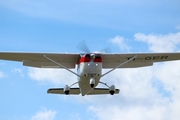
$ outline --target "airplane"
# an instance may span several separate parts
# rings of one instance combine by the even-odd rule
[[[62,53],[39,53],[17,52],[0,52],[0,59],[3,60],[8,60],[13,61],[22,62],[24,66],[27,66],[41,68],[53,68],[60,69],[62,68],[68,71],[77,76],[77,82],[76,82],[71,85],[67,85],[66,84],[64,88],[51,88],[47,90],[47,93],[56,94],[74,95],[78,95],[81,94],[82,96],[89,95],[109,94],[112,95],[120,93],[120,89],[116,89],[115,85],[110,86],[105,83],[100,81],[102,77],[103,77],[118,68],[135,68],[140,67],[151,66],[156,62],[163,62],[167,61],[180,60],[180,53],[126,53],[122,54],[102,53],[82,53],[78,54]],[[102,84],[107,87],[105,88],[97,88],[97,84]],[[110,70],[104,73],[102,73],[102,69],[110,69]],[[76,67],[77,71],[77,72],[72,71],[71,69],[75,69]],[[72,87],[76,84],[80,87]]]

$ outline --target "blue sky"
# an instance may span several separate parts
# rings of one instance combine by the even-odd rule
[[[84,39],[92,51],[97,51],[107,47],[111,48],[112,53],[139,52],[176,52],[180,51],[180,2],[177,0],[172,1],[168,0],[156,0],[146,1],[140,0],[136,1],[124,0],[119,1],[97,0],[84,1],[80,0],[74,1],[60,1],[56,0],[52,1],[18,0],[0,0],[0,51],[44,52],[60,52],[77,53],[81,52],[76,47]],[[180,103],[179,105],[180,98],[179,94],[180,90],[179,72],[180,68],[180,61],[155,64],[151,67],[132,69],[119,69],[102,78],[103,82],[116,85],[116,87],[121,89],[121,93],[114,96],[107,95],[97,96],[71,96],[51,95],[46,93],[47,89],[53,87],[62,87],[66,84],[71,84],[76,81],[76,76],[64,70],[44,69],[38,69],[22,66],[22,63],[7,61],[0,61],[0,120],[50,120],[67,119],[82,120],[84,119],[93,120],[97,119],[102,120],[107,120],[112,119],[116,120],[123,119],[130,120],[128,119],[142,120],[146,119],[163,120],[175,120],[179,119]]]

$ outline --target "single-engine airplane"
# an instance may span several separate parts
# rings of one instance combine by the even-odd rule
[[[28,66],[42,68],[63,68],[67,70],[77,76],[77,82],[69,86],[67,85],[66,84],[64,88],[52,88],[47,90],[48,93],[57,94],[76,95],[80,94],[83,96],[87,95],[110,94],[112,95],[117,94],[121,91],[120,90],[115,88],[115,85],[110,86],[105,83],[100,81],[101,78],[114,70],[118,68],[134,68],[148,66],[152,66],[154,62],[160,62],[167,61],[180,60],[180,53],[136,53],[116,54],[94,53],[71,54],[65,53],[58,53],[60,54],[52,53],[33,53],[11,52],[0,52],[0,59],[3,60],[9,60],[13,61],[22,62],[24,66]],[[99,84],[103,84],[108,88],[97,88],[95,87]],[[111,69],[105,73],[102,73],[102,69],[107,69],[105,68]],[[71,70],[73,67],[74,69],[76,65],[77,67],[77,73]],[[75,85],[76,84],[80,85],[78,86],[80,87],[75,88],[71,86]]]

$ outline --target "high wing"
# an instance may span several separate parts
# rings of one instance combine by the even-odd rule
[[[122,66],[119,67],[121,68],[134,68],[138,67],[149,66],[153,65],[154,62],[163,62],[167,61],[180,60],[180,53],[135,53],[131,54],[127,53],[129,54],[102,54],[102,67],[105,68],[113,68],[135,56],[137,57],[135,58],[129,62],[125,64]]]
[[[79,54],[59,53],[30,53],[10,52],[0,52],[0,59],[4,60],[8,60],[22,62],[24,66],[29,66],[43,68],[61,68],[61,67],[45,58],[44,55],[50,58],[64,66],[68,68],[75,68],[75,66],[77,63],[80,56],[79,55]],[[137,56],[137,57],[122,66],[119,67],[121,68],[134,68],[138,67],[149,66],[153,65],[154,62],[160,62],[176,60],[180,60],[180,53],[132,53],[128,53],[126,54],[101,54],[102,58],[102,68],[114,68],[120,64],[126,61],[135,56]]]
[[[68,54],[64,53],[60,54],[50,53],[28,53],[12,52],[0,52],[0,59],[5,60],[9,60],[14,61],[23,62],[23,65],[26,66],[36,67],[43,68],[61,68],[61,67],[45,58],[44,55],[50,58],[64,66],[68,68],[75,68],[76,63],[77,64],[79,56],[79,54]]]

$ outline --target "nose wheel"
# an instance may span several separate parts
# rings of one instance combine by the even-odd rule
[[[90,79],[90,84],[91,88],[94,88],[95,83],[95,79],[93,77],[91,78]]]
[[[93,88],[94,88],[94,84],[90,84],[90,87]]]

